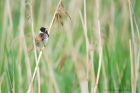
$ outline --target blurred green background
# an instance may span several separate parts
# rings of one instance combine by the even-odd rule
[[[130,8],[129,5],[128,0],[86,0],[87,36],[85,35],[82,23],[80,17],[80,12],[84,17],[84,0],[64,0],[65,9],[71,17],[72,21],[71,23],[68,18],[64,18],[64,26],[62,26],[55,21],[51,30],[48,44],[44,50],[39,65],[38,71],[32,85],[30,93],[84,93],[87,85],[88,93],[92,93],[95,87],[95,83],[97,79],[97,75],[100,53],[99,49],[100,47],[99,42],[97,22],[99,20],[100,23],[102,55],[101,60],[102,62],[100,75],[96,93],[140,93],[140,41],[139,30],[138,28],[140,24],[140,10],[139,8],[140,4],[140,0],[131,0]],[[28,52],[28,50],[32,48],[33,43],[32,34],[32,24],[36,35],[41,27],[44,26],[48,28],[59,0],[0,0],[0,93],[26,93],[28,89],[36,64],[34,53],[34,51]],[[95,16],[99,13],[99,19]],[[37,49],[37,55],[39,55],[39,49]],[[87,46],[86,39],[89,41]],[[96,8],[99,7],[99,10]],[[129,15],[132,14],[132,17]]]

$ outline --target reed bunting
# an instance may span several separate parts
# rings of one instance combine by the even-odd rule
[[[40,48],[41,49],[47,45],[48,40],[49,36],[48,31],[45,27],[41,27],[40,30],[39,34],[35,37],[35,40],[36,46]]]

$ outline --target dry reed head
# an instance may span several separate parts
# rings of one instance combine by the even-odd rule
[[[68,13],[64,8],[64,5],[62,0],[61,3],[58,8],[55,15],[55,19],[58,23],[59,24],[62,26],[64,25],[64,17],[67,17],[68,16],[71,21],[71,18]]]
[[[61,72],[64,65],[66,61],[67,56],[65,55],[61,58],[60,59],[60,60],[57,66],[57,68],[58,72]]]

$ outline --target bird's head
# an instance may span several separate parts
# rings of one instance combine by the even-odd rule
[[[48,36],[49,37],[48,31],[45,27],[41,27],[40,30],[42,33],[46,33]]]

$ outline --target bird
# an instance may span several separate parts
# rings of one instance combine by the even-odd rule
[[[44,27],[41,27],[38,35],[36,35],[35,39],[35,43],[37,47],[41,49],[47,45],[49,36],[48,30]]]

